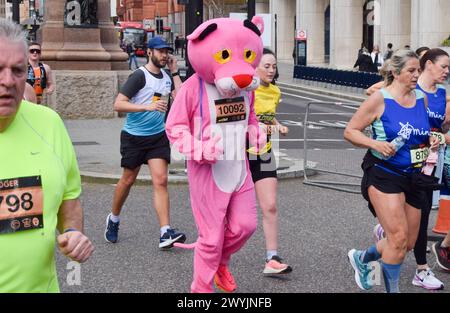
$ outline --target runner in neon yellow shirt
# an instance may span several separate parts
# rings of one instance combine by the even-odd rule
[[[281,96],[280,89],[272,83],[276,74],[277,68],[277,61],[273,52],[268,49],[264,49],[262,58],[257,68],[257,73],[260,78],[261,84],[255,92],[255,111],[259,122],[267,125],[267,131],[268,135],[266,148],[260,149],[255,156],[253,147],[248,150],[249,164],[259,205],[262,211],[262,221],[266,245],[266,260],[263,275],[283,275],[291,272],[293,268],[284,262],[278,253],[278,221],[277,192],[277,178],[276,161],[272,148],[270,135],[274,132],[278,132],[283,135],[287,135],[289,131],[287,127],[280,124],[275,117],[277,108],[280,102]]]
[[[82,234],[82,209],[78,198],[81,192],[81,182],[73,146],[61,119],[54,111],[22,100],[25,87],[27,58],[25,37],[19,26],[4,19],[0,19],[0,261],[0,292],[58,292],[59,288],[55,269],[54,250],[57,241],[62,253],[76,261],[85,262],[94,249],[88,238]],[[61,233],[56,240],[56,229]]]

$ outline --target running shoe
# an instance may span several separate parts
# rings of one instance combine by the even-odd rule
[[[292,268],[288,265],[282,262],[282,260],[279,256],[275,255],[269,260],[266,260],[266,264],[263,272],[265,275],[282,274],[286,274],[292,272]]]
[[[363,251],[353,249],[348,252],[348,257],[349,261],[355,272],[355,280],[359,288],[363,290],[370,290],[373,286],[372,282],[369,279],[369,275],[371,271],[371,267],[368,264],[361,262],[360,257]]]
[[[214,279],[215,285],[216,283],[217,288],[224,292],[230,293],[235,291],[237,287],[237,286],[234,279],[227,266],[225,265],[219,265],[219,267],[215,275]]]
[[[378,224],[374,226],[373,232],[374,238],[376,243],[379,243],[378,242],[386,237],[385,234],[383,227],[379,224]]]
[[[412,281],[413,286],[418,286],[424,288],[428,290],[439,290],[444,289],[444,285],[440,280],[435,277],[435,275],[429,267],[428,269],[424,270],[416,270],[415,276],[414,277]]]
[[[175,242],[184,243],[186,239],[186,235],[183,233],[177,231],[177,229],[169,229],[160,237],[159,248],[164,249],[162,248],[167,249],[172,248]]]
[[[104,237],[106,241],[112,243],[116,243],[118,240],[118,234],[120,221],[116,223],[112,221],[110,217],[111,216],[111,212],[107,217],[106,222],[106,227],[104,235]]]
[[[446,271],[450,271],[450,247],[441,247],[442,240],[437,242],[432,245],[432,250],[436,257],[436,260],[440,268],[441,268]]]

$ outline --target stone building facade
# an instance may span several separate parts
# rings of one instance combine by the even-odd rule
[[[450,1],[446,0],[267,0],[269,7],[264,10],[264,5],[258,13],[270,13],[272,17],[272,27],[274,27],[276,14],[277,30],[273,37],[273,47],[277,43],[278,58],[292,61],[292,55],[296,30],[306,30],[308,39],[308,64],[326,65],[338,68],[352,68],[362,42],[369,48],[377,43],[384,52],[388,43],[392,43],[395,49],[408,45],[414,49],[421,46],[438,47],[450,34]]]

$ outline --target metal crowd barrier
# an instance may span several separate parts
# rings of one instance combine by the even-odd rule
[[[330,68],[317,67],[301,66],[298,65],[294,67],[294,78],[299,79],[308,80],[332,84],[338,85],[342,85],[350,87],[354,87],[366,89],[382,80],[382,78],[378,73],[362,72],[332,69]]]
[[[311,106],[326,106],[330,107],[334,106],[347,107],[351,106],[356,108],[354,104],[339,102],[309,102],[306,107],[304,122],[304,144],[303,151],[304,179],[303,184],[321,187],[355,194],[360,194],[359,187],[358,190],[347,188],[351,186],[356,187],[360,186],[360,182],[356,183],[346,181],[342,181],[342,177],[349,177],[360,180],[363,176],[361,175],[343,171],[332,170],[321,167],[324,164],[318,164],[318,166],[312,166],[308,159],[309,155],[308,138],[308,126],[315,126],[330,127],[338,129],[345,129],[345,125],[321,123],[313,122],[309,121],[310,111]],[[341,179],[339,180],[318,180],[307,176],[312,171],[329,174],[336,175]],[[336,114],[352,116],[354,113],[342,113],[336,113]],[[359,165],[355,165],[357,168]],[[360,160],[362,163],[362,158]]]

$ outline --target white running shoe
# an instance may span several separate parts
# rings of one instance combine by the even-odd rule
[[[374,226],[373,233],[375,241],[375,243],[379,243],[378,242],[386,237],[385,234],[383,227],[379,224],[378,224]]]
[[[427,270],[416,271],[415,275],[412,281],[413,286],[418,286],[424,288],[428,290],[439,290],[444,289],[444,284],[438,279],[435,276],[431,269],[428,268]]]

